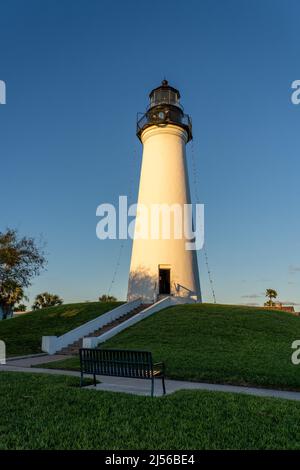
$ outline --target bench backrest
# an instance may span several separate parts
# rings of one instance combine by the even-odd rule
[[[101,375],[138,378],[151,378],[153,375],[153,368],[152,353],[147,351],[124,350],[108,349],[98,349],[80,348],[80,358],[81,370],[85,373]]]

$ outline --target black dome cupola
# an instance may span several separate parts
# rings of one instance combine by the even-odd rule
[[[190,117],[186,114],[184,114],[182,105],[180,103],[180,92],[175,88],[170,86],[167,80],[164,79],[159,87],[152,90],[149,95],[150,103],[147,109],[146,113],[138,113],[137,126],[137,135],[141,141],[141,133],[148,127],[155,125],[161,127],[170,124],[176,125],[186,130],[188,137],[188,141],[192,139],[192,125]]]

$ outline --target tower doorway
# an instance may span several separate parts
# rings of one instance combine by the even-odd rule
[[[165,294],[170,295],[171,291],[170,274],[170,269],[163,268],[159,268],[159,294]]]

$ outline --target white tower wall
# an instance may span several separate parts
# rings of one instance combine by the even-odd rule
[[[201,302],[201,296],[196,252],[185,249],[187,240],[184,236],[180,239],[175,239],[172,224],[171,226],[171,239],[163,239],[161,233],[158,239],[152,239],[150,235],[147,239],[137,239],[141,218],[138,212],[136,220],[135,233],[132,250],[128,290],[128,300],[132,300],[138,297],[143,297],[145,302],[151,302],[159,297],[159,269],[165,269],[170,270],[170,281],[171,295],[182,297],[188,301],[194,299]],[[191,202],[187,171],[185,147],[188,139],[188,135],[184,128],[171,124],[160,126],[149,126],[140,134],[143,145],[143,153],[138,202],[146,206],[150,210],[152,204],[179,204],[182,208]]]

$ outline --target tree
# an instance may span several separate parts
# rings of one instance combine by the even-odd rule
[[[61,305],[63,304],[63,299],[62,299],[57,295],[48,293],[47,291],[36,296],[35,301],[32,307],[33,310],[37,310],[49,307]]]
[[[12,315],[14,304],[20,301],[24,296],[24,289],[31,285],[31,279],[35,276],[39,274],[46,264],[46,261],[42,247],[37,245],[34,239],[29,237],[20,237],[17,231],[13,229],[8,229],[4,232],[0,232],[0,313],[4,319]]]
[[[0,232],[0,288],[2,283],[8,281],[13,281],[21,287],[25,288],[30,286],[32,277],[38,275],[45,265],[46,261],[42,247],[38,246],[33,238],[24,237],[20,238],[17,231],[12,229],[7,229],[6,233]]]
[[[3,283],[2,283],[0,296],[1,300],[1,307],[3,319],[5,319],[12,316],[15,303],[19,302],[25,297],[23,289],[15,282],[9,280]]]
[[[116,302],[117,300],[117,298],[113,296],[104,294],[100,296],[98,300],[101,302]]]
[[[277,291],[269,288],[270,289],[266,289],[266,296],[269,300],[264,304],[267,306],[273,306],[274,304],[273,299],[276,299],[278,295]]]
[[[16,306],[15,305],[14,310],[16,312],[25,312],[27,309],[26,305],[22,304],[20,304]]]

